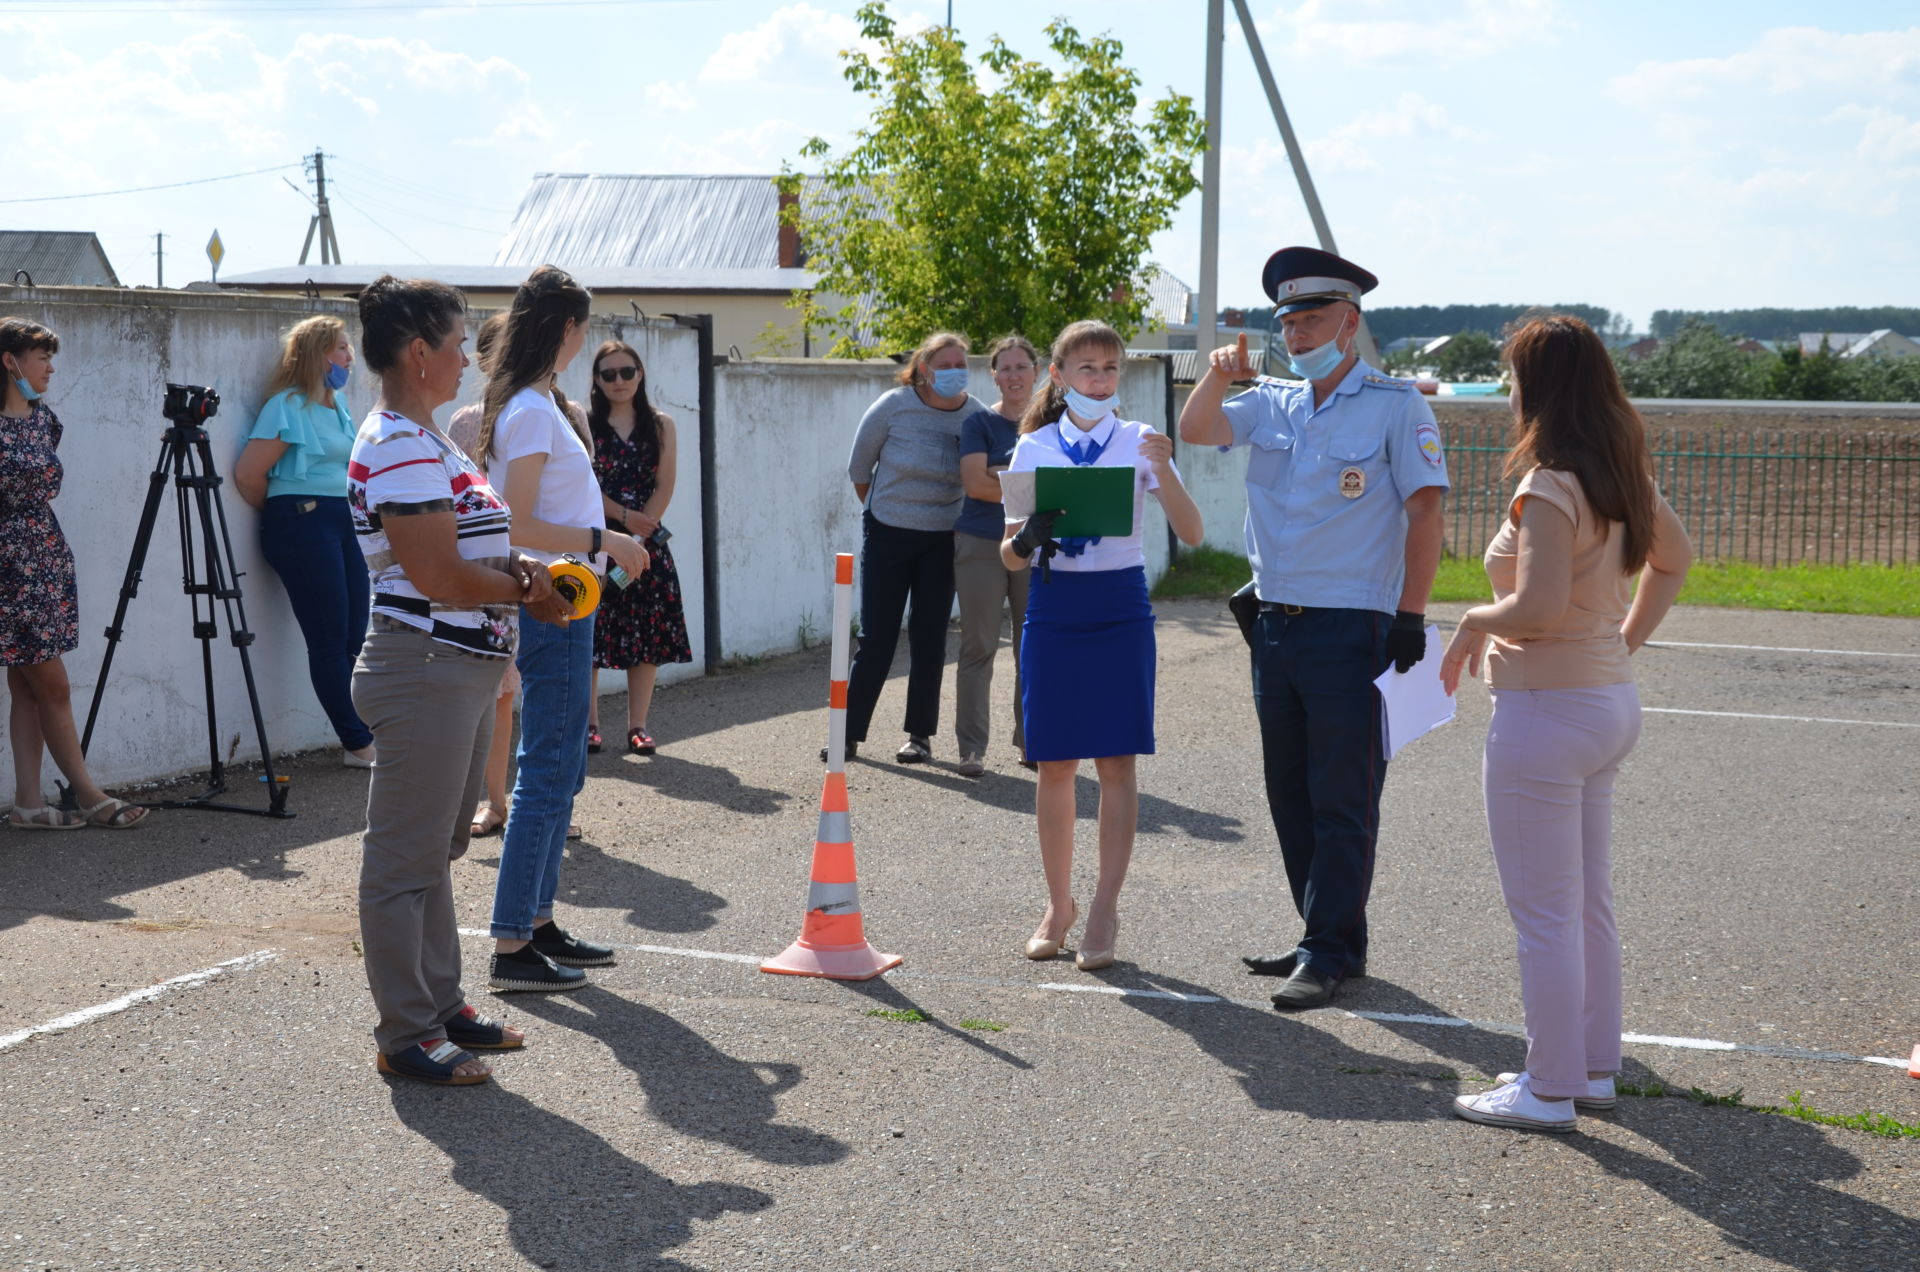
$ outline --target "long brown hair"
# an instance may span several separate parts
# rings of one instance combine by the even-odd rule
[[[636,432],[657,446],[660,433],[659,414],[650,404],[647,389],[647,374],[644,362],[632,346],[621,340],[607,340],[594,353],[589,373],[589,401],[588,416],[591,430],[610,429],[611,402],[605,393],[599,377],[600,362],[616,353],[631,356],[638,370],[639,382],[633,404]]]
[[[591,312],[591,294],[564,271],[548,264],[536,269],[516,290],[498,346],[491,360],[474,460],[483,467],[490,463],[494,428],[501,412],[514,394],[552,375],[569,321],[585,325]],[[573,423],[568,401],[555,380],[550,391],[564,418]],[[591,442],[582,437],[591,452]]]
[[[936,331],[926,337],[901,367],[895,377],[899,384],[909,386],[919,384],[931,385],[931,376],[926,373],[926,363],[937,351],[950,346],[958,346],[963,352],[970,353],[970,342],[964,334],[948,331]]]
[[[299,322],[285,333],[279,359],[265,390],[269,397],[289,389],[297,391],[310,402],[323,402],[329,392],[325,382],[330,355],[346,330],[344,322],[334,316],[316,315]]]
[[[1507,478],[1517,477],[1535,466],[1574,473],[1595,513],[1622,526],[1624,571],[1632,575],[1643,567],[1654,536],[1656,495],[1644,422],[1628,399],[1603,342],[1585,322],[1570,315],[1554,313],[1532,317],[1508,338],[1503,353],[1513,375],[1517,403],[1512,444],[1503,469]]]
[[[1098,320],[1082,320],[1071,324],[1061,331],[1053,343],[1049,359],[1050,366],[1060,367],[1078,350],[1089,345],[1098,345],[1113,349],[1124,356],[1125,342],[1112,326]],[[1031,433],[1059,420],[1066,410],[1065,387],[1049,373],[1043,377],[1044,388],[1037,390],[1021,418],[1020,433]]]

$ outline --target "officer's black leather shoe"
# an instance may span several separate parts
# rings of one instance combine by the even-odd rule
[[[1259,956],[1243,956],[1242,961],[1253,975],[1287,977],[1292,976],[1297,964],[1298,950],[1282,954]],[[1364,960],[1351,965],[1343,979],[1360,979],[1367,977],[1367,966]]]
[[[1300,1010],[1318,1007],[1326,1004],[1334,998],[1337,982],[1331,978],[1323,976],[1306,963],[1299,963],[1280,992],[1272,996],[1273,1005],[1280,1010]]]
[[[1298,953],[1297,949],[1285,953],[1254,956],[1243,956],[1242,961],[1253,975],[1262,976],[1290,977],[1295,969]]]

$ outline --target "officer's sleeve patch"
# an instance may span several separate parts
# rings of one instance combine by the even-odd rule
[[[1442,466],[1443,458],[1441,441],[1437,426],[1432,423],[1422,423],[1417,427],[1415,435],[1416,444],[1421,455],[1431,467],[1438,468]]]
[[[1363,376],[1363,383],[1374,387],[1404,390],[1413,390],[1417,387],[1413,380],[1370,373]]]

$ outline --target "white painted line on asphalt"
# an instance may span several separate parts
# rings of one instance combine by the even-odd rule
[[[1896,658],[1920,658],[1920,653],[1904,652],[1814,648],[1783,647],[1737,644],[1655,640],[1647,642],[1648,646],[1656,648],[1690,648],[1723,649],[1762,652],[1783,652],[1803,654]]]
[[[1650,713],[1807,723],[1818,723],[1854,726],[1920,729],[1920,723],[1897,722],[1736,712],[1669,708],[1643,707],[1643,712]]]
[[[264,949],[223,962],[201,970],[184,974],[106,1002],[82,1009],[26,1029],[0,1036],[0,1052],[16,1046],[36,1036],[69,1030],[163,996],[176,990],[204,984],[230,972],[250,970],[278,958],[279,950]]]
[[[885,973],[885,979],[968,984],[997,989],[1100,995],[1176,1002],[1197,1005],[1229,1004],[1265,1012],[1273,1010],[1269,1001],[1089,983],[1032,982],[915,971],[902,968]],[[1907,1069],[1908,1060],[1780,1045],[1736,1043],[1676,1036],[1625,1033],[1622,1042],[1679,1049],[1746,1053],[1778,1058],[1836,1063],[1861,1063]],[[1524,1027],[1500,1022],[1478,1021],[1458,1017],[1335,1008],[1340,1015],[1380,1023],[1475,1029],[1524,1037]],[[705,960],[715,960],[757,966],[764,961],[760,956],[676,947],[608,942],[617,949]],[[488,937],[486,930],[459,929],[462,936]]]

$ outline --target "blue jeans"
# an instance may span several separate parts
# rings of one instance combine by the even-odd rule
[[[1367,610],[1307,608],[1295,615],[1263,609],[1254,627],[1253,688],[1262,741],[1266,792],[1294,902],[1306,928],[1298,949],[1301,959],[1322,975],[1339,979],[1367,958],[1366,910],[1374,868],[1380,799],[1386,771],[1379,693],[1372,682],[1386,666],[1385,639],[1392,616]]]
[[[585,786],[587,733],[594,675],[592,661],[594,621],[591,617],[559,626],[535,620],[522,609],[517,660],[523,694],[518,766],[500,860],[490,935],[497,939],[530,939],[536,926],[551,919],[574,797]]]
[[[373,744],[373,734],[356,711],[351,698],[351,676],[365,638],[370,612],[370,578],[355,534],[346,497],[285,495],[268,498],[261,508],[260,539],[263,554],[282,582],[306,644],[311,685],[344,749],[359,750]]]

